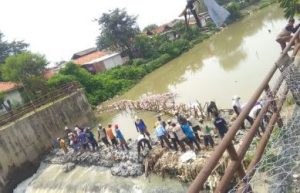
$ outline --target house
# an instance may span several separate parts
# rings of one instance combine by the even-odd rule
[[[179,20],[177,19],[174,20],[166,24],[160,26],[156,28],[151,31],[147,31],[147,35],[151,36],[152,35],[158,35],[165,36],[170,40],[174,40],[178,38],[179,36],[175,30],[173,29],[176,24],[182,21]]]
[[[11,103],[11,106],[18,106],[23,105],[24,102],[22,97],[20,93],[20,91],[23,87],[22,84],[11,82],[0,82],[0,92],[3,93],[4,93],[4,104],[7,106],[9,106],[9,103]],[[0,113],[5,113],[6,111],[2,104],[1,103],[0,109]]]
[[[77,53],[72,56],[72,61],[76,64],[86,69],[93,74],[105,71],[120,65],[123,65],[129,59],[126,57],[122,57],[121,53],[114,53],[107,51],[100,51],[95,48],[91,48]]]

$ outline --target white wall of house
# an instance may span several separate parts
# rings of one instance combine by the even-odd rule
[[[7,105],[8,105],[6,101],[9,100],[10,100],[11,104],[13,107],[23,105],[23,100],[21,95],[19,91],[18,90],[14,90],[6,93],[4,98],[5,102],[3,102]],[[0,114],[6,113],[6,112],[5,108],[1,106],[0,109]]]
[[[106,70],[108,70],[117,66],[124,64],[127,61],[123,60],[123,59],[120,54],[116,54],[118,55],[115,55],[104,60],[103,61],[103,62],[105,66]]]
[[[21,95],[19,91],[17,90],[13,90],[15,91],[8,92],[5,97],[5,101],[9,99],[11,103],[13,106],[17,105],[21,105],[23,104],[23,100]]]

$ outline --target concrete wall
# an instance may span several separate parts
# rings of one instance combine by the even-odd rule
[[[6,125],[0,128],[0,193],[12,192],[12,189],[21,181],[33,174],[37,168],[37,167],[42,156],[46,154],[50,149],[52,140],[62,135],[64,130],[65,125],[72,127],[76,124],[84,126],[93,124],[95,118],[91,108],[82,90],[79,90],[71,95],[60,100],[46,107],[42,107],[35,112],[26,115],[22,118],[8,125]]]

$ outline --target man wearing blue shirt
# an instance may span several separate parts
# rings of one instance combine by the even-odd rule
[[[159,139],[162,147],[164,147],[164,141],[167,144],[168,148],[171,148],[171,145],[166,135],[167,133],[164,127],[158,122],[157,121],[155,130],[157,138]]]

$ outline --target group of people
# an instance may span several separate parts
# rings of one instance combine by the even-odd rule
[[[75,152],[79,151],[83,152],[84,151],[93,151],[97,150],[99,146],[98,144],[101,140],[107,147],[112,146],[112,147],[118,149],[120,146],[123,150],[127,149],[127,150],[131,149],[129,148],[125,139],[118,125],[114,125],[114,133],[113,131],[113,127],[110,123],[107,128],[102,127],[102,126],[103,125],[99,124],[97,129],[98,137],[98,141],[95,138],[94,134],[91,130],[90,128],[84,128],[80,127],[77,125],[72,129],[65,127],[65,134],[64,138],[58,138],[57,140],[59,143],[60,148],[66,153],[68,153],[68,147],[72,148]]]
[[[228,130],[228,126],[226,121],[222,118],[220,116],[218,112],[213,113],[214,120],[208,119],[205,121],[202,119],[199,120],[192,116],[186,116],[175,111],[175,117],[171,120],[164,121],[160,115],[157,116],[157,120],[155,124],[155,132],[156,136],[159,140],[162,147],[166,147],[178,151],[180,146],[181,151],[186,152],[186,145],[191,149],[197,151],[201,151],[201,145],[203,142],[206,149],[208,149],[210,145],[213,148],[215,144],[213,137],[213,131],[217,132],[222,139]],[[202,138],[203,135],[203,139],[200,138],[200,133]]]
[[[154,132],[161,146],[177,151],[180,150],[185,153],[187,147],[192,150],[199,151],[201,150],[201,144],[205,145],[205,149],[214,148],[215,142],[213,136],[217,133],[222,139],[228,131],[228,124],[225,119],[221,117],[218,108],[214,101],[211,101],[207,108],[207,115],[204,120],[201,118],[197,118],[190,114],[183,114],[178,111],[174,111],[174,117],[165,121],[161,115],[157,115],[157,119],[154,128]],[[106,128],[99,124],[97,128],[97,141],[90,128],[82,128],[77,125],[72,129],[65,127],[65,138],[58,138],[59,144],[66,154],[68,151],[68,146],[74,149],[74,151],[80,151],[95,150],[99,147],[98,143],[101,142],[107,147],[111,147],[115,149],[129,150],[130,149],[125,138],[118,125],[109,124]],[[136,116],[135,115],[134,124],[138,133],[137,142],[137,146],[138,156],[144,148],[151,149],[155,141],[152,137],[144,120]],[[260,99],[245,119],[252,125],[264,105],[264,100]],[[237,116],[242,112],[242,106],[240,103],[240,97],[234,96],[232,100],[232,107]],[[264,125],[262,121],[261,128],[264,133]],[[245,125],[243,123],[240,128],[245,129]]]

